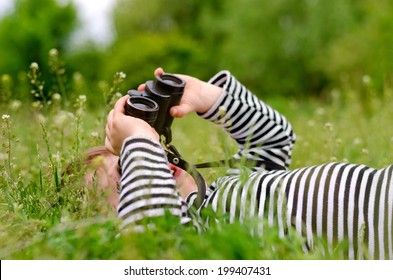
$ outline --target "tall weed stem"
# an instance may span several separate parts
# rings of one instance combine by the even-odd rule
[[[7,158],[6,162],[5,167],[6,172],[9,178],[12,182],[13,177],[12,173],[12,144],[13,138],[11,130],[11,122],[10,115],[4,114],[3,116],[2,114],[3,125],[2,138],[6,139],[2,146],[4,147],[6,152]]]
[[[60,182],[58,172],[58,168],[56,163],[54,162],[52,152],[51,153],[48,137],[48,135],[44,125],[41,122],[41,126],[43,131],[43,138],[45,142],[47,149],[49,159],[52,169],[52,173],[54,177],[55,188],[57,192],[60,190]]]

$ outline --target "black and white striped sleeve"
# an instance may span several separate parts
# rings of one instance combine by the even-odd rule
[[[181,223],[186,223],[190,220],[188,216],[188,209],[183,199],[179,196],[175,186],[176,182],[169,168],[165,152],[159,143],[140,137],[130,137],[125,140],[120,155],[120,163],[122,175],[120,182],[120,189],[118,209],[118,215],[123,221],[123,226],[130,224],[146,224],[153,218],[163,216],[167,213],[179,218]]]
[[[239,145],[239,149],[234,158],[245,158],[257,161],[270,161],[285,167],[289,166],[291,159],[292,150],[295,140],[295,135],[290,124],[285,117],[259,99],[244,86],[228,71],[221,71],[208,82],[223,88],[223,93],[220,98],[210,110],[200,116],[219,125],[224,128]]]

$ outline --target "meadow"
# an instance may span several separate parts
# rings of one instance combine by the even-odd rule
[[[158,228],[140,233],[119,234],[119,221],[114,210],[105,202],[105,195],[94,188],[88,188],[83,179],[85,169],[74,169],[68,174],[63,173],[71,163],[75,163],[82,152],[90,147],[103,144],[106,116],[118,96],[122,94],[119,90],[124,74],[118,72],[111,81],[97,85],[97,92],[87,94],[83,78],[76,74],[67,82],[59,75],[54,74],[59,89],[63,89],[62,95],[55,93],[48,97],[43,95],[44,80],[40,79],[37,65],[30,65],[29,86],[19,88],[17,94],[7,87],[6,76],[2,77],[3,103],[0,103],[0,259],[336,259],[341,257],[336,252],[324,253],[324,240],[317,241],[314,252],[305,253],[302,248],[304,240],[291,230],[285,238],[280,239],[276,228],[265,230],[262,237],[250,234],[254,221],[232,225],[222,224],[212,225],[209,231],[198,234],[193,229],[178,226],[168,217],[164,217]],[[307,166],[333,161],[361,163],[375,167],[384,167],[390,164],[393,141],[393,129],[389,123],[393,118],[393,91],[387,82],[383,90],[376,90],[370,77],[364,76],[356,86],[344,83],[340,88],[333,89],[318,98],[271,97],[263,100],[284,114],[291,122],[298,137],[293,153],[291,168]],[[173,126],[173,143],[188,161],[197,163],[225,157],[234,153],[236,147],[232,140],[221,130],[191,114],[183,119],[175,120]],[[219,169],[208,169],[201,172],[209,183],[223,171]],[[27,98],[23,102],[12,97],[32,94],[36,97],[34,102]],[[98,95],[102,103],[92,102],[86,97]]]

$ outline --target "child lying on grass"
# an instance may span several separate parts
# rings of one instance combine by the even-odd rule
[[[293,227],[306,238],[308,247],[312,248],[315,237],[324,237],[332,251],[339,242],[347,241],[349,246],[342,257],[352,259],[393,259],[393,199],[392,166],[382,169],[375,169],[362,165],[335,162],[292,170],[288,170],[295,138],[291,125],[285,117],[260,100],[227,71],[222,71],[206,82],[184,75],[177,75],[187,82],[180,104],[170,109],[170,115],[179,118],[194,112],[208,121],[213,122],[225,129],[238,144],[238,150],[234,158],[251,160],[257,164],[250,169],[245,182],[241,169],[230,168],[227,175],[216,179],[208,188],[202,204],[196,211],[189,211],[193,206],[197,196],[197,186],[193,178],[184,170],[169,164],[157,132],[143,120],[125,115],[124,107],[129,95],[119,99],[108,117],[106,128],[106,146],[104,167],[98,175],[102,183],[112,187],[111,204],[117,207],[118,215],[123,221],[123,226],[136,226],[168,212],[177,217],[181,223],[207,224],[208,216],[200,214],[209,209],[217,216],[227,215],[230,223],[255,218],[267,220],[269,225],[278,225],[280,236],[284,237],[288,227]],[[267,169],[265,162],[272,162],[283,169]],[[165,72],[159,67],[154,74],[159,77]],[[143,90],[146,85],[141,85],[137,90]],[[116,189],[117,182],[119,186],[118,197]],[[260,233],[268,229],[260,227]]]

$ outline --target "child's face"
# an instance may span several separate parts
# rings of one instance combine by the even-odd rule
[[[115,210],[119,201],[119,192],[118,187],[120,179],[120,175],[118,171],[118,157],[109,153],[105,153],[107,154],[102,155],[100,160],[102,160],[97,168],[93,171],[86,174],[84,178],[86,182],[90,185],[92,185],[94,175],[99,188],[108,193],[108,201]],[[197,186],[192,176],[188,173],[182,169],[171,164],[170,165],[174,178],[175,176],[177,190],[182,197],[185,198],[192,192],[197,190]]]
[[[181,196],[185,199],[191,192],[197,191],[197,185],[195,181],[191,175],[189,173],[182,169],[171,164],[170,163],[170,167],[175,178],[176,182],[176,187]]]
[[[120,175],[117,169],[118,165],[118,157],[113,155],[109,153],[105,153],[104,155],[98,156],[96,160],[99,162],[96,169],[88,173],[84,176],[84,180],[90,185],[94,184],[93,183],[93,177],[95,181],[96,180],[98,188],[106,192],[108,201],[113,208],[116,209],[119,200],[118,187],[118,183],[120,180]]]

